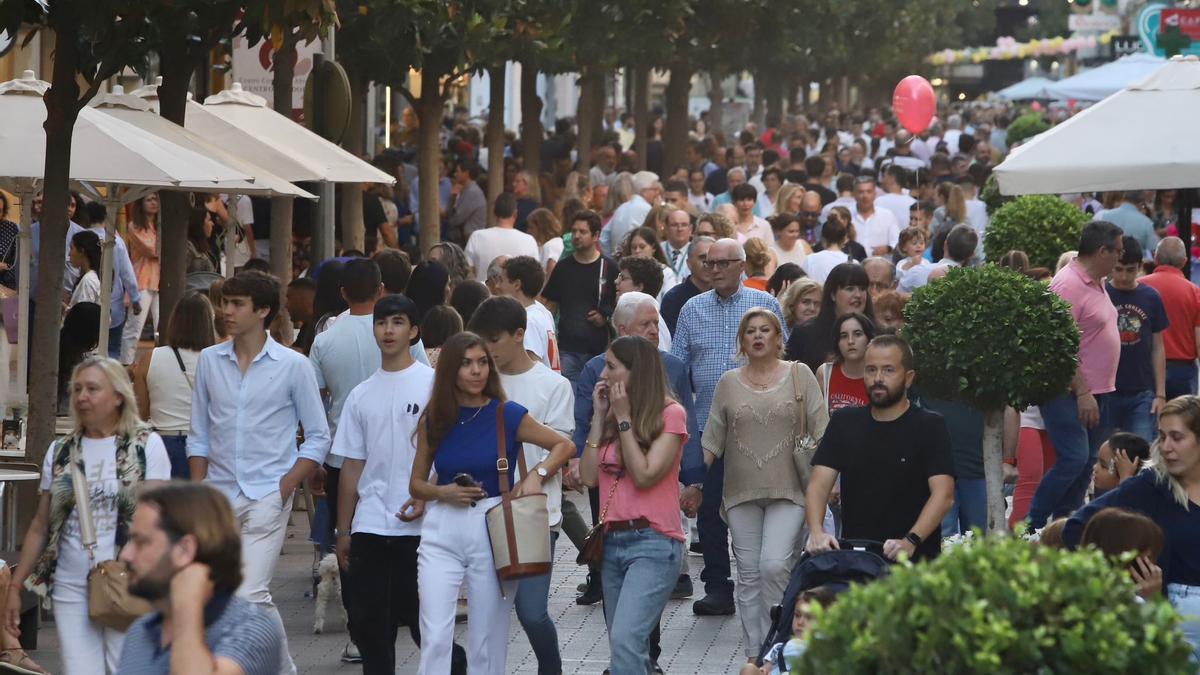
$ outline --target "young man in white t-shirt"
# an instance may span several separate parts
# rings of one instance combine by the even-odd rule
[[[524,334],[524,347],[531,356],[545,364],[551,365],[550,352],[550,343],[555,333],[554,316],[536,299],[545,283],[544,269],[536,257],[518,256],[506,260],[497,284],[498,294],[514,298],[526,311],[526,324]]]
[[[525,348],[526,311],[516,299],[508,297],[492,297],[481,304],[472,317],[469,329],[483,337],[499,372],[502,386],[509,399],[525,407],[533,418],[569,438],[574,430],[574,400],[572,386],[566,378],[531,358]],[[516,613],[538,660],[538,671],[544,673],[563,672],[555,626],[548,612],[548,598],[551,574],[541,575],[520,580],[515,602]],[[562,519],[562,480],[559,475],[543,476],[543,489],[547,496],[552,552],[560,530]],[[535,467],[549,455],[548,449],[526,443],[523,447],[525,467]]]
[[[398,626],[407,624],[414,642],[420,644],[417,574],[417,557],[424,503],[411,497],[408,488],[415,452],[416,424],[429,399],[434,379],[434,369],[415,360],[409,349],[419,338],[418,309],[413,301],[402,295],[389,295],[378,300],[373,310],[374,336],[382,357],[381,368],[351,391],[343,406],[332,451],[345,459],[339,475],[339,504],[336,530],[337,554],[342,570],[353,571],[355,582],[349,587],[354,596],[348,604],[365,673],[395,672],[395,644]],[[452,673],[465,672],[465,652],[455,645]]]
[[[526,255],[538,259],[540,255],[540,248],[535,239],[530,235],[515,229],[516,212],[517,208],[515,197],[509,192],[499,194],[493,208],[495,222],[493,226],[473,232],[468,239],[465,252],[474,272],[476,280],[482,283],[486,282],[488,267],[494,259],[502,255],[512,257]]]

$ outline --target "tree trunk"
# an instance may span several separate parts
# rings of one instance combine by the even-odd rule
[[[543,109],[543,101],[537,94],[537,85],[538,69],[531,63],[522,63],[520,86],[520,93],[522,114],[521,125],[521,136],[523,159],[523,169],[529,173],[531,178],[530,191],[532,196],[540,201],[541,154],[544,137],[544,130],[541,120]]]
[[[708,96],[710,104],[708,122],[708,133],[714,135],[722,132],[723,116],[723,102],[722,79],[718,72],[711,71],[708,73],[709,85]]]
[[[340,194],[340,217],[343,249],[353,249],[365,252],[365,226],[363,212],[363,183],[341,183],[338,187]],[[366,124],[366,102],[369,84],[367,79],[352,69],[348,69],[351,97],[351,109],[348,127],[341,146],[360,159],[364,154],[364,139]]]
[[[1005,499],[1003,493],[1003,427],[1004,413],[1003,409],[984,411],[983,455],[987,500],[987,534],[1008,532],[1005,516]]]
[[[281,299],[280,314],[284,315],[284,321],[288,321],[287,314],[286,289],[292,277],[292,236],[293,198],[277,197],[271,199],[268,254],[271,273],[280,281]],[[273,57],[274,68],[272,84],[272,109],[292,119],[294,69],[298,36],[286,30],[283,44]],[[318,263],[317,247],[313,246],[313,258],[310,262],[310,269],[315,269]],[[314,239],[318,236],[315,232],[321,227],[318,217],[314,229]]]
[[[765,121],[759,128],[760,133],[764,132],[768,126],[776,126],[782,121],[784,100],[784,80],[776,74],[764,74]]]
[[[685,163],[686,151],[688,140],[688,106],[693,68],[689,63],[677,62],[671,67],[669,84],[666,89],[666,119],[664,129],[664,171],[670,172]]]
[[[645,170],[647,165],[647,150],[651,124],[649,100],[649,81],[650,67],[637,67],[629,69],[633,79],[633,99],[635,126],[635,137],[633,149],[637,160],[636,166],[639,171]]]
[[[422,73],[420,97],[416,105],[419,122],[418,164],[419,190],[419,246],[422,257],[427,256],[431,247],[440,241],[440,216],[439,185],[441,161],[441,154],[438,141],[442,118],[442,108],[443,98],[437,73],[429,71]]]
[[[591,153],[595,126],[594,122],[600,111],[599,104],[603,102],[597,101],[595,82],[601,79],[586,66],[581,69],[578,81],[579,91],[579,98],[576,115],[576,120],[578,131],[576,143],[577,155],[576,165],[578,170],[586,174],[591,164]]]
[[[59,335],[61,321],[68,221],[69,177],[73,130],[79,110],[76,74],[78,67],[77,35],[72,29],[57,32],[51,87],[44,96],[47,112],[45,124],[46,140],[42,211],[40,215],[40,244],[35,315],[30,342],[29,419],[26,448],[26,458],[40,467],[47,449],[54,438],[57,398]]]
[[[504,177],[504,124],[506,81],[506,67],[504,63],[498,66],[489,68],[489,113],[486,132],[486,145],[488,149],[488,178],[487,189],[488,221],[490,225],[495,223],[493,208],[497,197],[503,191]]]
[[[159,321],[162,326],[166,325],[174,307],[186,291],[187,227],[189,208],[188,193],[169,190],[160,192],[161,214],[159,225],[161,274],[160,279]],[[177,46],[168,42],[161,54],[161,67],[163,82],[159,89],[160,116],[183,127],[185,121],[188,87],[194,64],[189,62],[186,47],[181,44]],[[164,329],[160,331],[160,342],[165,343],[168,332]]]

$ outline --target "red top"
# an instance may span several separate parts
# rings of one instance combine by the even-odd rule
[[[851,378],[846,375],[839,364],[831,363],[826,366],[832,369],[829,381],[827,396],[828,404],[828,410],[830,414],[842,408],[847,407],[867,406],[869,402],[864,378]]]
[[[1197,358],[1195,339],[1195,330],[1200,324],[1200,289],[1188,280],[1178,268],[1160,265],[1151,274],[1141,277],[1138,281],[1157,290],[1161,297],[1170,324],[1163,334],[1166,358],[1170,360],[1193,360]]]

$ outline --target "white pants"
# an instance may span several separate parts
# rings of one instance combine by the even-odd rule
[[[419,671],[420,675],[443,675],[450,671],[457,599],[460,587],[465,583],[468,594],[468,615],[467,658],[472,675],[501,675],[505,674],[510,621],[517,586],[516,582],[505,582],[502,589],[496,573],[485,521],[485,510],[501,502],[498,496],[479,501],[475,507],[459,507],[436,502],[429,502],[422,527],[421,542],[418,551],[418,583],[420,603],[420,625],[422,642]]]
[[[805,525],[805,507],[783,499],[761,499],[739,504],[727,510],[726,517],[732,541],[732,547],[737,566],[735,597],[738,615],[741,620],[747,655],[751,657],[757,656],[770,628],[770,608],[781,601],[795,563],[798,547]]]
[[[243,581],[237,591],[237,595],[278,615],[278,611],[270,595],[269,586],[279,558],[292,508],[292,495],[285,504],[281,503],[281,495],[277,490],[260,500],[252,500],[240,492],[233,502],[233,510],[241,531]],[[296,668],[288,650],[286,634],[281,643],[281,674],[296,674]]]
[[[103,675],[116,672],[122,649],[125,633],[100,626],[89,620],[87,602],[64,602],[56,600],[53,604],[56,630],[62,655],[62,672],[66,675]]]
[[[142,299],[141,305],[142,311],[136,314],[131,310],[127,312],[122,338],[122,347],[119,361],[124,365],[132,365],[136,357],[139,340],[148,317],[153,314],[153,324],[156,328],[159,324],[159,292],[142,288],[140,291]]]

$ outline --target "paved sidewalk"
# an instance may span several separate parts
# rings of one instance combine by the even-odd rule
[[[281,611],[294,660],[300,673],[322,674],[362,672],[360,666],[343,664],[338,660],[347,638],[341,614],[332,610],[327,614],[325,634],[312,634],[313,611],[312,584],[313,547],[307,542],[308,526],[304,512],[296,512],[271,589]],[[692,599],[670,601],[663,615],[661,665],[669,675],[735,673],[744,661],[740,621],[735,617],[696,617],[691,610],[691,602],[703,595],[699,577],[701,558],[692,554],[689,561],[697,595]],[[577,552],[564,536],[560,541],[550,596],[550,613],[556,624],[566,674],[597,675],[608,666],[608,646],[601,606],[581,607],[574,604],[576,586],[585,581],[586,569],[573,564]],[[514,613],[511,623],[507,673],[536,674],[538,665]],[[56,675],[60,672],[57,635],[53,625],[43,625],[36,659]],[[401,628],[397,644],[397,673],[416,674],[419,657],[406,629]],[[586,499],[576,497],[582,510],[587,513]],[[459,624],[460,639],[467,630],[466,624]]]

